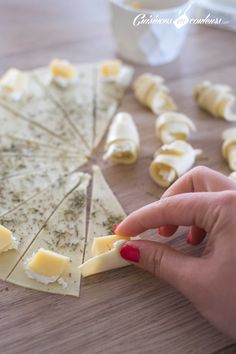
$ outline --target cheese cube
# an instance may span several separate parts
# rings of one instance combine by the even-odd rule
[[[41,248],[25,263],[25,269],[28,276],[38,281],[46,284],[57,281],[60,276],[61,276],[70,260],[71,259],[67,257],[55,252]]]
[[[17,243],[12,234],[11,231],[4,227],[5,226],[0,225],[0,253],[2,253],[14,248],[17,248]]]
[[[67,61],[66,60],[54,59],[50,64],[49,69],[53,77],[58,77],[62,78],[66,80],[71,80],[76,78],[77,76],[77,71],[75,67]]]
[[[0,82],[0,86],[3,90],[5,92],[9,94],[17,92],[23,92],[25,89],[28,83],[27,76],[19,70],[12,68],[13,69],[9,69],[1,79]]]
[[[121,69],[122,64],[121,61],[117,60],[109,60],[111,61],[107,61],[100,64],[100,72],[101,76],[108,78],[111,77],[116,77],[120,75]]]
[[[92,246],[92,255],[93,257],[106,252],[112,249],[115,242],[121,240],[126,240],[130,239],[122,236],[114,235],[110,235],[108,236],[98,237],[94,238]]]
[[[119,268],[124,267],[130,265],[130,263],[129,263],[123,259],[120,255],[120,247],[116,247],[104,253],[98,255],[92,258],[91,258],[79,267],[79,269],[83,277],[91,276],[92,275],[110,270]]]
[[[4,227],[5,226],[0,225],[0,253],[1,253],[10,248],[11,248],[12,242],[12,235],[11,231]]]

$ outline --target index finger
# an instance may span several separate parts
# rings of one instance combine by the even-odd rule
[[[227,177],[220,173],[208,168],[204,166],[201,166],[194,168],[180,178],[162,195],[161,199],[178,194],[186,193],[199,192],[218,192],[226,190],[236,190],[236,185],[234,181],[232,181]]]
[[[212,216],[213,215],[212,210],[217,203],[218,193],[189,193],[187,194],[180,194],[172,197],[166,198],[150,204],[132,213],[122,222],[116,228],[115,233],[119,235],[131,236],[135,236],[149,229],[153,229],[167,225],[175,225],[190,226],[195,225],[209,232],[211,228]]]

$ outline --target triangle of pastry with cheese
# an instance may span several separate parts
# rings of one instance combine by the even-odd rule
[[[74,65],[64,60],[57,59],[52,61],[49,67],[36,70],[35,73],[37,79],[44,87],[48,92],[52,99],[58,104],[65,114],[66,119],[70,122],[78,136],[90,151],[92,149],[93,141],[94,113],[94,94],[95,66],[87,64]]]
[[[89,221],[85,252],[84,257],[85,263],[80,266],[81,275],[86,276],[128,265],[120,256],[117,248],[112,249],[115,242],[128,238],[119,237],[115,235],[107,236],[103,236],[112,234],[112,227],[124,219],[126,215],[122,207],[110,188],[107,183],[99,167],[97,166],[93,166],[93,181],[91,205],[89,217]]]
[[[90,180],[90,176],[86,174],[80,174],[80,184],[67,195],[41,230],[8,278],[7,280],[12,283],[29,288],[47,292],[68,295],[78,296],[80,287],[80,274],[78,267],[82,262],[85,241],[86,221],[87,195],[87,188]],[[61,269],[60,264],[61,258],[68,261],[65,269]],[[50,258],[44,256],[48,255],[54,256]],[[34,259],[36,254],[38,259]]]
[[[121,205],[112,191],[108,185],[100,169],[98,166],[93,166],[93,178],[92,193],[87,236],[85,254],[85,261],[92,256],[91,250],[94,238],[106,235],[111,235],[113,227],[125,218],[126,214]]]
[[[18,207],[0,216],[0,225],[2,225],[11,231],[18,245],[17,249],[13,249],[7,252],[0,253],[0,278],[4,280],[9,274],[23,255],[32,242],[60,203],[66,197],[68,193],[76,187],[80,181],[82,175],[76,173],[64,178],[60,178],[54,183],[39,193],[18,206]]]
[[[96,148],[103,138],[110,123],[121,101],[126,90],[129,86],[132,80],[134,70],[130,67],[120,63],[114,74],[114,69],[117,68],[117,60],[101,63],[97,69],[96,86],[95,116],[95,125],[94,148]]]
[[[3,79],[9,75],[10,69],[0,81],[0,104],[14,113],[22,116],[27,120],[36,124],[61,140],[62,144],[64,144],[84,152],[85,155],[88,151],[83,143],[75,132],[73,127],[67,119],[65,119],[65,115],[61,108],[52,100],[43,86],[38,83],[34,76],[30,71],[26,72],[22,72],[18,70],[16,75],[23,75],[26,82],[24,90],[20,91],[18,97],[13,96],[12,91],[8,92],[3,91],[4,85],[1,86]],[[16,76],[15,81],[17,80],[17,76]]]

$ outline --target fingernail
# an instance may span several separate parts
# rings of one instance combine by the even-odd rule
[[[117,228],[118,228],[119,224],[117,224],[112,227],[112,231],[114,234]]]
[[[140,253],[139,249],[136,248],[130,245],[126,244],[121,248],[120,253],[121,257],[128,261],[129,261],[133,262],[138,263],[140,258]]]
[[[186,240],[187,244],[191,244],[191,231],[189,231],[187,235],[187,239]]]

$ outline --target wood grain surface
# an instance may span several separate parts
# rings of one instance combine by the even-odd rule
[[[9,354],[21,353],[34,354],[46,353],[51,354],[68,354],[72,353],[87,354],[101,353],[108,354],[125,353],[134,354],[165,353],[172,354],[199,353],[203,354],[216,353],[236,353],[236,347],[231,340],[223,336],[204,320],[184,297],[168,285],[133,267],[110,272],[82,280],[81,298],[62,297],[28,290],[1,282],[0,287],[0,353]],[[57,0],[0,0],[0,68],[1,72],[12,66],[24,69],[33,68],[47,64],[54,57],[61,57],[80,62],[92,62],[116,56],[115,49],[110,30],[107,1]],[[163,75],[166,79],[180,110],[194,119],[198,129],[190,141],[195,147],[203,149],[203,154],[197,163],[209,166],[228,175],[229,170],[221,155],[221,131],[231,125],[223,121],[213,119],[198,109],[192,99],[191,94],[194,84],[204,79],[230,84],[236,89],[235,73],[236,69],[236,34],[211,28],[192,26],[186,43],[178,60],[170,64],[157,68],[136,66],[136,75],[147,70]],[[149,179],[148,166],[158,145],[154,132],[155,117],[136,102],[130,89],[123,101],[121,109],[131,112],[134,116],[141,133],[142,149],[141,157],[135,166],[113,166],[103,163],[101,157],[102,143],[93,159],[102,167],[105,177],[128,213],[160,197],[163,192]],[[199,255],[201,248],[190,248],[186,246],[184,229],[170,241],[176,248]]]

